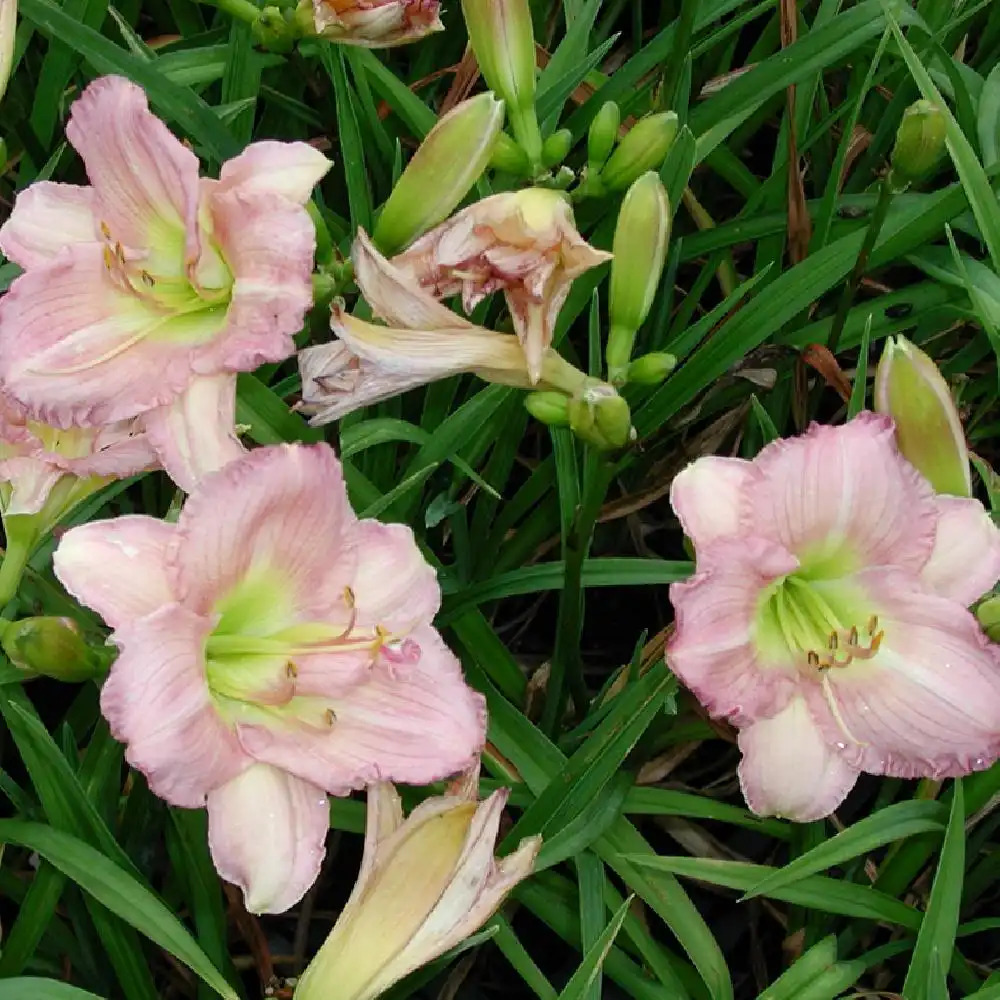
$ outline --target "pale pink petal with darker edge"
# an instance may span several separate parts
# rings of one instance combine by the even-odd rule
[[[699,459],[687,466],[676,476],[671,485],[670,502],[680,521],[685,534],[690,538],[696,549],[720,538],[740,534],[740,507],[746,487],[760,477],[752,463],[738,458],[708,456]]]
[[[381,656],[371,671],[370,680],[330,703],[336,716],[329,731],[294,730],[290,724],[281,729],[242,725],[238,727],[240,739],[247,752],[258,760],[286,769],[338,796],[376,781],[428,784],[471,767],[485,740],[486,716],[484,699],[465,684],[459,662],[434,629],[424,626],[410,636],[420,649],[419,660],[389,665]]]
[[[187,501],[179,517],[175,577],[180,598],[201,614],[210,614],[213,605],[252,571],[273,572],[297,619],[325,621],[335,608],[341,621],[344,591],[353,577],[356,557],[348,530],[356,518],[349,505],[339,462],[328,446],[283,445],[255,450],[205,478]]]
[[[183,491],[191,492],[206,475],[245,455],[246,451],[236,436],[235,419],[236,375],[218,375],[198,377],[170,404],[150,411],[142,417],[146,432],[166,472]]]
[[[214,623],[176,604],[168,605],[147,616],[121,625],[111,637],[121,651],[101,691],[101,708],[115,738],[126,744],[125,760],[145,775],[151,790],[171,804],[187,808],[204,807],[207,794],[239,775],[250,763],[229,727],[223,722],[214,705],[205,678],[204,645]]]
[[[934,494],[929,484],[897,451],[892,420],[864,411],[844,426],[812,425],[803,436],[775,441],[764,448],[753,462],[761,477],[746,489],[741,521],[745,531],[769,538],[798,555],[809,555],[811,562],[821,561],[826,555],[841,560],[846,550],[853,556],[853,564],[840,569],[849,573],[865,565],[888,564],[919,570],[933,547],[935,524]]]
[[[876,569],[859,575],[858,581],[868,590],[885,636],[875,657],[844,670],[828,670],[826,687],[816,684],[807,692],[812,710],[829,743],[836,744],[847,762],[868,772],[903,777],[942,777],[963,774],[989,766],[1000,754],[1000,647],[990,644],[967,609],[945,598],[916,590],[909,575],[892,570]]]
[[[134,619],[148,615],[176,600],[167,577],[165,561],[168,549],[176,530],[175,526],[154,518],[141,515],[125,515],[112,519],[92,522],[72,528],[62,536],[53,555],[53,571],[67,591],[83,604],[99,614],[112,629],[122,628]]]
[[[209,845],[215,866],[221,877],[242,889],[247,910],[256,914],[284,912],[296,904],[317,879],[325,853],[325,842],[329,827],[329,801],[323,790],[299,778],[265,764],[253,764],[240,775],[208,794]]]
[[[739,725],[758,718],[771,716],[784,707],[797,685],[796,666],[785,657],[769,663],[759,652],[755,641],[754,624],[765,588],[798,566],[796,559],[778,546],[755,537],[737,541],[721,539],[700,549],[694,578],[670,585],[670,598],[675,610],[676,629],[666,648],[667,664],[713,716],[728,718]]]
[[[939,516],[934,546],[929,559],[920,572],[920,579],[934,592],[964,605],[970,605],[995,585],[1000,576],[1000,530],[979,501],[949,496],[937,496],[936,501]]]
[[[95,216],[93,190],[88,187],[39,180],[18,193],[10,216],[0,229],[0,248],[7,257],[25,269],[45,265],[65,246],[80,243],[93,243],[102,240]]]
[[[260,141],[252,144],[237,156],[222,165],[217,191],[238,190],[242,192],[257,194],[264,193],[281,195],[303,206],[308,201],[315,186],[329,170],[332,164],[324,155],[311,145],[301,142]]]
[[[758,721],[740,731],[739,746],[743,756],[739,769],[739,778],[744,797],[750,809],[758,815],[782,817],[800,822],[809,822],[828,816],[838,807],[855,785],[859,772],[835,752],[822,736],[803,698],[795,697],[776,716]]]

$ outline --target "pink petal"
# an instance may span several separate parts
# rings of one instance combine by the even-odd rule
[[[989,644],[969,611],[950,600],[917,590],[911,576],[892,570],[871,570],[857,577],[870,594],[885,636],[875,657],[824,673],[825,683],[815,683],[807,691],[811,709],[827,740],[837,746],[847,762],[870,773],[909,777],[939,777],[962,774],[988,766],[1000,755],[1000,648]]]
[[[144,414],[143,421],[146,431],[168,475],[186,492],[191,492],[204,476],[247,454],[235,434],[235,410],[236,378],[235,374],[195,378],[186,390],[169,405],[159,407]]]
[[[72,107],[66,130],[67,137],[82,157],[98,203],[95,209],[115,239],[130,247],[155,249],[165,232],[187,244],[187,258],[193,260],[197,257],[198,160],[194,153],[182,144],[150,110],[143,90],[123,77],[105,76],[91,83]]]
[[[440,607],[440,591],[436,572],[420,552],[411,529],[401,524],[383,524],[374,520],[357,521],[354,538],[358,553],[358,564],[352,584],[361,625],[382,625],[391,632],[404,633],[421,624],[429,624]]]
[[[92,522],[69,529],[61,538],[53,556],[53,570],[67,591],[83,604],[95,611],[114,629],[122,628],[134,619],[148,615],[176,600],[167,577],[166,555],[176,532],[175,526],[154,518],[138,515],[127,515],[108,520]]]
[[[209,199],[215,237],[235,281],[226,320],[226,333],[193,360],[194,371],[205,374],[251,370],[263,363],[280,361],[294,354],[295,346],[292,336],[302,328],[306,312],[313,305],[312,272],[315,249],[315,229],[305,209],[278,194],[250,194],[241,189],[225,192],[215,188]]]
[[[65,471],[79,477],[123,478],[154,469],[158,467],[158,459],[148,438],[140,429],[135,421],[123,421],[97,428],[75,428],[62,432],[61,437],[90,437],[91,454],[72,457],[52,452],[47,453],[47,457]]]
[[[939,514],[934,546],[929,559],[920,572],[921,580],[934,592],[964,605],[970,605],[993,587],[1000,577],[1000,531],[982,505],[975,500],[947,496],[937,496],[936,503]]]
[[[859,771],[845,761],[823,738],[803,698],[795,697],[775,716],[755,722],[739,733],[739,746],[743,756],[739,769],[740,784],[749,808],[758,815],[783,817],[800,822],[808,822],[828,816],[837,808],[856,783]]]
[[[92,188],[46,181],[41,181],[31,185],[17,195],[13,211],[0,230],[0,248],[7,257],[25,269],[42,265],[52,260],[60,249],[68,245],[99,242],[101,238],[93,208],[94,201]]]
[[[330,446],[283,445],[255,450],[204,478],[185,504],[178,521],[176,585],[183,601],[199,613],[209,614],[217,601],[252,574],[273,574],[302,620],[325,620],[332,608],[342,609],[344,591],[354,574],[355,556],[348,531],[354,520],[346,495],[339,462]]]
[[[211,339],[222,323],[212,310],[172,319],[112,283],[105,267],[100,245],[77,245],[62,251],[51,265],[33,269],[20,276],[0,301],[0,382],[42,422],[64,427],[76,424],[108,424],[131,417],[172,400],[191,379],[190,340]]]
[[[5,500],[3,513],[5,517],[36,514],[41,511],[56,484],[66,475],[65,471],[42,456],[17,456],[4,460],[0,460],[0,481],[8,483],[10,488],[10,495]]]
[[[740,534],[740,509],[746,487],[760,478],[753,464],[741,459],[711,456],[701,458],[690,464],[675,477],[671,485],[670,502],[681,523],[683,530],[697,549],[722,537]]]
[[[666,657],[668,665],[713,716],[731,719],[738,725],[772,715],[784,707],[797,685],[795,664],[763,661],[757,649],[752,628],[766,587],[797,568],[797,560],[787,552],[769,542],[754,537],[737,541],[723,540],[709,544],[699,551],[696,575],[690,580],[670,585],[670,596],[675,612],[676,629],[667,646]]]
[[[778,440],[765,447],[753,463],[761,477],[744,492],[743,523],[745,530],[768,537],[813,564],[836,559],[839,574],[852,572],[864,565],[887,564],[917,569],[926,561],[934,539],[934,494],[928,483],[897,452],[891,419],[864,411],[844,426],[814,425],[801,437]]]
[[[391,665],[380,656],[371,670],[369,681],[331,702],[336,718],[328,731],[242,725],[238,727],[243,748],[256,759],[286,769],[338,796],[376,781],[392,781],[423,785],[466,769],[473,763],[485,740],[485,706],[482,697],[467,687],[457,660],[434,629],[424,625],[409,637],[421,650],[418,661]]]
[[[252,913],[282,913],[296,904],[317,879],[325,853],[325,842],[329,827],[329,801],[323,790],[294,776],[265,764],[253,764],[237,777],[208,794],[209,844],[214,863],[222,878],[240,887],[243,892],[246,908]]]
[[[219,192],[234,190],[255,194],[267,193],[280,195],[302,205],[308,201],[315,186],[329,170],[333,164],[314,147],[304,142],[261,141],[250,145],[239,155],[223,164],[220,174]]]
[[[210,792],[239,775],[249,763],[232,731],[226,726],[213,705],[205,677],[204,645],[214,623],[174,603],[119,627],[112,636],[121,651],[101,692],[101,708],[115,738],[127,744],[126,761],[145,775],[152,791],[173,805],[189,808],[203,807]]]

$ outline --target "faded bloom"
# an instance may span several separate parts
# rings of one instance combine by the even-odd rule
[[[972,491],[968,451],[960,418],[947,383],[930,357],[904,337],[888,338],[876,372],[874,394],[876,410],[891,417],[895,423],[897,441],[900,452],[931,484],[938,492],[968,497]]]
[[[1000,578],[1000,532],[977,500],[939,495],[897,451],[891,419],[867,412],[840,427],[813,425],[804,436],[767,445],[753,462],[709,456],[693,463],[674,480],[670,500],[696,550],[697,572],[691,580],[671,586],[677,629],[667,648],[667,662],[714,716],[727,718],[740,728],[740,779],[747,802],[753,811],[807,821],[829,815],[850,791],[861,771],[906,778],[954,776],[987,767],[1000,755],[1000,649],[989,644],[967,607]]]
[[[233,374],[290,356],[312,296],[311,275],[316,232],[303,205],[330,162],[306,143],[257,142],[222,167],[220,180],[199,179],[197,157],[150,112],[143,91],[120,77],[104,77],[91,84],[73,106],[66,135],[81,155],[92,184],[87,187],[40,181],[22,192],[0,234],[0,249],[25,270],[0,302],[0,379],[7,391],[25,405],[33,418],[60,427],[104,425],[141,416],[148,422],[168,470],[188,487],[207,463],[190,454],[176,470],[177,451],[202,444],[234,457],[232,427],[207,426],[211,414],[226,410]],[[161,438],[192,418],[184,444],[164,449]],[[197,388],[203,379],[217,380],[212,388]],[[183,399],[190,390],[198,394],[198,402]]]
[[[358,881],[330,936],[310,964],[295,990],[295,1000],[373,1000],[401,978],[450,950],[485,924],[516,884],[530,874],[541,842],[537,836],[523,841],[515,853],[496,861],[493,852],[507,791],[499,789],[483,802],[476,804],[477,772],[473,772],[444,796],[427,799],[404,820],[399,797],[391,785],[380,782],[369,789],[365,845]]]
[[[439,15],[440,3],[436,0],[311,0],[315,32],[339,43],[374,48],[394,46],[414,41],[443,28]]]
[[[329,824],[327,794],[342,795],[381,779],[423,784],[469,768],[484,741],[485,713],[482,698],[465,685],[459,663],[430,624],[441,600],[434,571],[423,559],[408,527],[358,519],[349,506],[339,463],[329,446],[284,446],[256,450],[205,477],[185,503],[176,525],[139,515],[89,523],[66,532],[54,556],[54,570],[67,589],[114,628],[111,638],[120,651],[101,694],[101,706],[115,736],[127,744],[126,760],[146,775],[152,791],[178,807],[208,807],[210,849],[220,874],[242,887],[250,911],[281,912],[297,902],[318,874]]]
[[[407,251],[393,259],[393,264],[440,299],[461,293],[464,308],[469,313],[486,295],[503,290],[525,356],[531,384],[540,381],[543,358],[551,344],[558,315],[576,277],[610,259],[612,255],[589,246],[576,229],[570,202],[558,191],[534,188],[491,196],[468,207],[415,242]]]
[[[483,329],[458,316],[417,285],[413,278],[385,259],[362,230],[358,235],[352,251],[356,281],[375,314],[391,325],[381,326],[359,320],[335,305],[330,322],[338,340],[301,351],[299,357],[303,386],[303,401],[299,408],[312,415],[313,425],[326,424],[350,412],[436,380],[468,371],[490,381],[525,388],[530,386],[524,354],[516,337]],[[571,394],[581,389],[590,380],[550,349],[543,353],[541,385]]]

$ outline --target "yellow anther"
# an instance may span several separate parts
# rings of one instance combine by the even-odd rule
[[[296,664],[292,661],[288,661],[286,664],[286,676],[291,679],[297,678],[298,674],[298,670]]]
[[[326,721],[328,726],[333,727],[337,720],[336,714],[332,708],[327,708],[325,714]]]
[[[103,251],[103,260],[105,268],[111,273],[115,270],[116,261],[113,252],[109,246],[104,246]]]
[[[112,234],[110,228],[106,222],[102,220],[100,223],[100,228],[101,232],[105,239],[111,240]]]
[[[867,625],[867,632],[869,636],[874,636],[879,627],[879,621],[878,616],[873,614],[869,619]]]
[[[355,594],[353,590],[349,585],[344,588],[343,598],[346,604],[349,609],[354,609],[356,602]]]
[[[839,640],[838,635],[836,631],[832,631],[829,636],[828,641],[828,648],[833,651],[838,650]]]
[[[140,271],[140,277],[143,283],[146,287],[153,288],[156,282],[152,275],[144,269]]]

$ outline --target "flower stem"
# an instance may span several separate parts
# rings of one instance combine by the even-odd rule
[[[259,20],[261,13],[261,8],[250,0],[203,0],[235,17],[252,25]]]
[[[877,201],[869,222],[864,241],[854,266],[845,286],[832,324],[827,346],[831,353],[835,355],[851,304],[867,269],[869,258],[885,221],[892,198],[895,192],[891,177],[888,175],[882,179]]]
[[[546,700],[542,720],[542,729],[551,735],[556,732],[570,694],[577,714],[583,716],[589,700],[584,680],[580,644],[584,613],[582,578],[583,565],[589,553],[597,519],[615,472],[615,465],[594,450],[588,450],[587,463],[583,494],[564,545],[564,583],[560,598],[555,645],[546,692]]]
[[[8,538],[8,545],[0,565],[0,609],[6,606],[16,596],[33,547],[34,546],[16,537]]]

